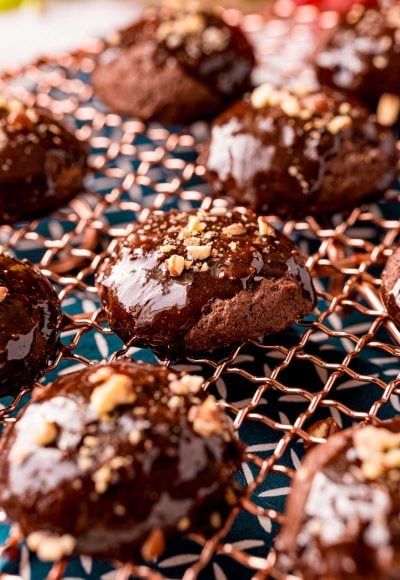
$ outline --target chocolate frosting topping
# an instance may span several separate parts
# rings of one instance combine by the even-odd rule
[[[201,392],[202,377],[185,375],[166,368],[124,360],[107,364],[99,364],[59,378],[48,388],[35,390],[32,401],[22,412],[16,422],[6,429],[0,445],[0,503],[20,526],[29,546],[44,560],[56,560],[73,552],[126,561],[155,558],[163,551],[166,539],[189,532],[207,533],[218,528],[232,505],[237,502],[238,493],[232,477],[242,460],[242,447],[236,439],[230,421],[213,397]]]
[[[208,211],[153,213],[145,224],[135,226],[133,233],[120,244],[115,254],[106,261],[98,278],[99,291],[113,330],[126,342],[149,347],[163,354],[181,354],[187,347],[190,333],[203,317],[211,312],[214,304],[219,301],[228,301],[243,293],[256,291],[265,280],[276,281],[289,278],[299,288],[300,299],[308,305],[299,309],[298,316],[303,315],[311,309],[314,302],[314,292],[310,276],[292,242],[272,228],[261,218],[249,211],[228,211],[224,208]],[[213,349],[220,345],[218,336],[214,336]],[[268,322],[263,321],[263,330],[268,331]],[[264,332],[258,329],[256,337]]]
[[[28,263],[19,261],[6,254],[0,254],[0,395],[15,395],[22,386],[29,386],[40,377],[47,364],[48,360],[55,354],[57,348],[61,322],[60,304],[57,294],[47,279],[35,268]]]
[[[50,114],[40,109],[25,106],[18,101],[2,99],[0,103],[0,182],[2,189],[0,200],[0,223],[11,223],[24,219],[41,216],[65,204],[83,189],[83,178],[86,168],[86,151],[84,145],[60,123],[52,118]]]
[[[253,49],[239,28],[226,24],[217,12],[203,10],[189,4],[174,10],[167,6],[148,12],[147,17],[120,32],[118,36],[117,46],[124,48],[140,42],[156,43],[155,59],[161,69],[169,57],[174,57],[188,74],[195,77],[218,93],[222,98],[232,100],[250,87],[250,75],[255,63],[255,59]]]
[[[364,107],[344,94],[327,88],[316,92],[300,87],[298,92],[276,89],[269,85],[261,85],[248,97],[234,105],[219,117],[213,125],[210,139],[199,161],[206,169],[206,176],[217,194],[227,194],[237,201],[262,212],[271,211],[287,216],[300,216],[308,213],[323,214],[353,206],[384,191],[395,180],[397,156],[395,139],[389,130],[380,127]]]

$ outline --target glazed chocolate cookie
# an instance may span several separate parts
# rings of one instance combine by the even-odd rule
[[[61,314],[58,296],[48,280],[38,270],[28,263],[19,261],[6,254],[0,254],[0,396],[17,394],[21,387],[31,386],[33,382],[39,379],[49,361],[56,353],[61,322]]]
[[[199,163],[205,166],[206,176],[216,195],[226,194],[237,202],[262,212],[272,212],[291,217],[300,217],[307,214],[331,214],[360,204],[383,193],[395,180],[398,157],[395,139],[390,130],[379,126],[365,108],[342,93],[327,88],[316,92],[309,92],[304,88],[296,93],[274,88],[267,83],[256,88],[251,95],[231,107],[216,120],[212,128],[210,139],[199,159]]]
[[[149,560],[162,554],[167,539],[191,532],[208,534],[219,527],[241,494],[232,477],[243,459],[243,450],[234,433],[229,419],[212,396],[207,396],[201,389],[202,377],[181,374],[163,367],[124,360],[108,364],[98,364],[59,378],[48,388],[37,388],[30,403],[6,430],[0,444],[0,504],[20,527],[29,547],[43,560],[56,560],[74,553],[127,561],[137,560],[141,556]]]
[[[60,123],[48,113],[36,108],[26,107],[17,101],[1,99],[0,106],[0,184],[2,191],[0,199],[0,223],[9,223],[42,216],[64,205],[83,189],[83,179],[86,169],[86,154],[84,145]]]
[[[293,243],[249,210],[228,211],[224,208],[215,208],[209,211],[152,213],[146,223],[135,225],[134,232],[121,242],[116,251],[104,264],[97,278],[98,289],[112,329],[127,343],[150,348],[162,356],[182,357],[184,353],[205,352],[234,343],[257,338],[267,333],[279,332],[298,319],[306,315],[313,309],[315,298],[311,277]]]
[[[400,526],[399,521],[400,499],[400,418],[377,426],[370,426],[353,428],[330,437],[327,442],[310,451],[296,475],[286,510],[286,521],[276,543],[277,549],[283,553],[282,560],[296,573],[309,580],[325,579],[336,580],[352,579],[391,580],[400,577]]]
[[[165,123],[183,123],[215,115],[249,88],[251,72],[255,63],[253,49],[240,29],[227,24],[217,12],[201,9],[189,3],[178,8],[167,5],[158,9],[150,10],[143,19],[117,34],[111,54],[107,50],[93,75],[93,81],[96,91],[111,108],[124,114],[133,115],[145,120],[155,120]]]
[[[346,14],[344,14],[338,27],[333,33],[325,48],[317,54],[316,61],[320,82],[352,93],[374,108],[384,94],[385,95],[378,107],[378,119],[382,124],[390,125],[395,122],[400,111],[400,0],[387,0],[379,3],[379,6],[370,8],[357,4]]]
[[[389,315],[393,318],[398,327],[400,328],[400,248],[398,248],[388,260],[384,271],[382,275],[382,290],[381,288],[382,297]]]

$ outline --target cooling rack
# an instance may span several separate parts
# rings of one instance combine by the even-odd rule
[[[304,443],[322,443],[309,429],[318,420],[334,419],[340,428],[349,426],[355,421],[375,422],[400,413],[400,381],[399,376],[400,333],[385,312],[380,297],[380,272],[393,247],[399,242],[400,226],[399,191],[388,191],[385,200],[321,222],[316,218],[285,222],[273,216],[267,218],[300,246],[314,275],[319,304],[311,316],[284,333],[233,347],[208,358],[190,358],[177,365],[170,361],[161,362],[204,374],[209,388],[231,415],[247,450],[246,461],[237,477],[247,492],[239,507],[233,510],[223,529],[207,541],[195,536],[175,542],[155,565],[124,565],[100,563],[84,557],[48,565],[38,562],[10,531],[4,514],[0,514],[0,538],[4,543],[0,569],[5,574],[27,578],[157,578],[256,578],[295,578],[292,571],[284,570],[272,543],[283,517],[284,501],[304,450]],[[90,142],[90,172],[84,192],[64,208],[45,219],[0,228],[1,249],[35,262],[58,289],[63,309],[62,349],[47,371],[43,382],[102,358],[110,359],[127,354],[142,360],[154,360],[148,351],[125,347],[106,325],[94,284],[94,274],[101,260],[113,249],[119,237],[127,234],[134,220],[144,220],[149,210],[228,204],[226,199],[213,200],[202,179],[203,168],[196,164],[197,151],[208,129],[200,123],[186,129],[149,125],[112,113],[94,96],[89,77],[106,43],[95,41],[76,53],[47,58],[17,70],[6,71],[0,81],[0,89],[53,111],[56,116],[74,125],[77,136]],[[302,60],[302,75],[310,80],[313,71],[304,63],[316,41],[315,28],[323,32],[334,23],[334,13],[319,14],[313,7],[305,6],[292,18],[289,1],[282,0],[275,5],[279,16],[247,15],[242,22],[257,44],[261,65],[257,73],[259,81],[281,73],[290,76]],[[29,397],[28,388],[13,400],[3,398],[0,410],[0,425],[14,420],[16,411]],[[225,14],[233,22],[243,18],[232,9]],[[294,39],[289,51],[285,40],[289,28]]]

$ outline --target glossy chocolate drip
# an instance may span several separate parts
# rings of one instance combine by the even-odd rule
[[[46,278],[37,270],[27,263],[18,261],[8,255],[1,254],[0,259],[0,395],[15,395],[22,386],[29,386],[40,377],[49,360],[56,352],[61,321],[60,304],[56,293]]]
[[[106,262],[98,281],[99,290],[113,329],[124,341],[149,347],[161,353],[179,353],[184,348],[187,335],[212,308],[214,303],[220,300],[230,300],[242,292],[256,290],[263,280],[277,281],[288,278],[294,279],[301,289],[303,299],[312,307],[315,297],[310,276],[292,242],[265,224],[266,232],[261,236],[256,216],[250,211],[235,211],[215,214],[201,211],[186,213],[171,212],[166,214],[154,213],[144,225],[136,225],[134,233],[120,245],[115,255]],[[179,275],[171,275],[166,266],[174,256],[187,260]],[[209,258],[194,260],[190,250],[192,246],[199,247],[209,253]],[[192,218],[197,219],[204,229],[200,232],[188,231],[187,226]]]
[[[44,111],[33,108],[27,108],[17,101],[4,101],[0,106],[0,183],[3,191],[0,200],[0,222],[11,223],[24,219],[41,216],[65,204],[83,188],[83,178],[86,167],[86,154],[84,146],[61,124]]]
[[[68,537],[68,547],[77,552],[104,558],[116,558],[124,561],[159,555],[163,550],[164,540],[188,532],[209,532],[219,527],[238,495],[232,478],[242,459],[242,447],[236,439],[228,419],[215,400],[201,391],[202,378],[185,376],[164,367],[136,364],[127,360],[105,365],[96,365],[60,378],[48,388],[35,391],[32,402],[22,413],[16,424],[6,430],[0,449],[0,502],[28,538],[28,545],[34,544],[34,533],[39,531],[44,543],[47,536]],[[47,555],[39,545],[38,556]]]
[[[242,100],[221,115],[214,123],[209,142],[200,158],[200,163],[205,165],[209,182],[217,194],[229,194],[237,203],[242,203],[262,212],[270,211],[287,216],[301,216],[307,213],[323,214],[344,209],[381,193],[393,182],[396,174],[397,155],[395,140],[390,131],[380,127],[364,108],[344,94],[328,89],[299,95],[287,92],[279,105],[275,100],[276,90],[268,103],[258,106],[253,105],[253,97]]]

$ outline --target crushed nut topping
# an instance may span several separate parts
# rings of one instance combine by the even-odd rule
[[[183,271],[185,267],[185,260],[183,256],[180,256],[176,254],[175,254],[168,258],[165,262],[165,264],[167,269],[171,275],[171,276],[176,277],[180,276]]]
[[[207,245],[201,246],[203,245],[188,245],[187,249],[191,257],[195,260],[204,260],[208,258],[210,256],[211,252],[211,246]]]
[[[53,442],[57,438],[58,430],[56,425],[52,422],[43,421],[43,423],[35,429],[35,430],[32,434],[32,442],[39,446],[44,446],[48,445]]]
[[[210,395],[199,405],[193,406],[189,409],[188,418],[191,423],[192,421],[193,430],[202,437],[209,437],[213,435],[218,435],[222,434],[224,430],[224,426],[221,422],[221,416],[217,404],[216,399]]]
[[[382,95],[379,101],[377,108],[377,119],[380,124],[384,126],[389,127],[395,124],[399,118],[400,110],[400,97],[396,95],[387,93]]]
[[[239,223],[235,223],[223,228],[223,234],[224,234],[230,237],[241,236],[245,234],[246,230],[245,226]]]
[[[111,481],[112,475],[112,471],[110,466],[106,464],[100,468],[96,471],[94,473],[92,477],[95,487],[96,493],[101,494],[105,493],[107,490]]]
[[[329,132],[335,135],[336,134],[352,126],[352,118],[348,115],[337,115],[330,120],[327,125],[327,128]]]
[[[258,222],[259,232],[261,236],[273,236],[275,232],[274,231],[272,227],[268,224],[262,216],[258,216]]]
[[[7,288],[4,286],[0,286],[0,303],[4,301],[7,296],[9,292]]]
[[[193,394],[198,393],[201,389],[202,384],[204,383],[204,379],[202,376],[194,375],[185,375],[180,378],[172,380],[169,385],[170,390],[175,394],[180,395],[186,395],[190,393]]]
[[[316,129],[326,128],[331,134],[335,134],[352,126],[352,119],[351,115],[352,109],[350,103],[343,103],[339,105],[339,114],[337,115],[330,110],[328,103],[324,96],[319,93],[313,94],[310,88],[303,87],[300,91],[293,90],[292,92],[282,89],[278,89],[267,83],[259,86],[253,91],[250,97],[250,102],[253,108],[258,109],[263,109],[270,106],[279,107],[287,116],[299,119],[306,122],[303,127],[307,132]]]
[[[108,379],[110,378],[113,373],[112,369],[108,366],[102,366],[97,370],[93,373],[89,375],[88,379],[89,383],[94,384],[96,384],[104,382]]]
[[[39,559],[46,562],[57,561],[72,554],[76,545],[76,541],[74,537],[68,534],[56,536],[43,532],[37,531],[39,532],[33,532],[27,536],[26,541],[28,548],[36,553]]]
[[[374,480],[377,479],[390,469],[400,469],[400,433],[395,433],[382,427],[367,426],[355,431],[353,437],[354,444],[358,457],[361,462],[361,472],[366,479]]]
[[[117,373],[113,373],[110,377],[103,382],[100,386],[96,387],[92,393],[90,401],[91,407],[95,410],[97,415],[102,419],[106,419],[111,412],[115,410],[118,406],[128,404],[134,403],[136,399],[136,394],[134,393],[131,379],[126,375]]]
[[[182,14],[182,5],[170,11],[165,14],[165,19],[158,27],[156,31],[156,38],[159,42],[163,42],[169,49],[174,50],[184,48],[191,57],[198,58],[202,53],[207,55],[225,50],[229,44],[231,37],[230,29],[226,26],[213,25],[212,23],[208,25],[206,16],[201,13],[201,5],[185,6],[185,10]]]

